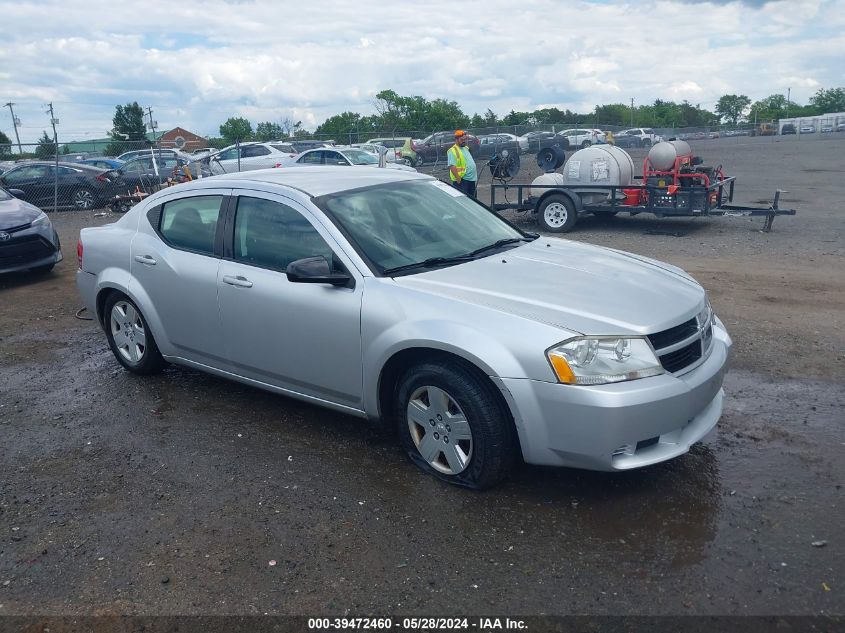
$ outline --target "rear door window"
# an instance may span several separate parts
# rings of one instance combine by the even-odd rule
[[[203,254],[214,255],[214,244],[223,196],[198,196],[185,198],[166,203],[163,207],[160,226],[160,232],[171,246]]]

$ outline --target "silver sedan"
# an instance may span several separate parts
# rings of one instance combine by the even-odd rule
[[[361,417],[393,424],[410,459],[424,470],[451,483],[482,489],[501,481],[518,458],[530,463],[618,471],[649,465],[682,455],[714,427],[722,412],[722,385],[732,343],[701,286],[679,268],[631,254],[523,232],[445,183],[421,174],[363,166],[249,172],[203,179],[155,193],[112,225],[81,230],[77,284],[85,304],[102,326],[115,357],[128,371],[154,374],[170,361]]]

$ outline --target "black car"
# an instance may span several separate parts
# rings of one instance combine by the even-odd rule
[[[116,194],[123,194],[132,193],[138,190],[148,193],[154,192],[163,184],[169,181],[182,182],[190,178],[196,178],[200,173],[204,177],[212,175],[210,171],[203,163],[203,159],[190,162],[182,158],[172,157],[157,158],[155,166],[152,157],[146,156],[127,161],[118,168],[108,173],[113,182],[113,189]]]
[[[52,269],[54,265],[62,259],[59,237],[46,214],[36,207],[15,197],[0,187],[0,273],[7,273],[25,270],[34,270],[40,272],[46,272]],[[21,195],[22,191],[14,190],[12,192]]]
[[[104,200],[110,196],[111,180],[104,170],[75,163],[57,163],[35,161],[20,164],[0,175],[0,185],[8,189],[13,188],[20,191],[20,198],[40,208],[52,208],[54,201],[54,191],[57,183],[57,206],[63,208],[91,209],[101,205]]]
[[[430,135],[418,143],[413,143],[413,148],[417,155],[417,166],[438,162],[446,164],[447,158],[447,153],[450,147],[455,144],[454,130],[438,132]],[[480,151],[480,143],[479,138],[471,134],[466,134],[467,142],[467,146],[471,154],[474,158],[478,158]]]
[[[782,135],[793,134],[797,133],[795,125],[790,123],[782,125],[781,133]]]
[[[524,138],[528,140],[528,153],[535,153],[535,154],[541,150],[554,145],[561,145],[560,140],[553,131],[532,131],[523,135]]]

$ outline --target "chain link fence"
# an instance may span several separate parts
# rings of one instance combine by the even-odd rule
[[[243,140],[220,150],[207,148],[188,153],[162,143],[105,140],[58,143],[0,145],[0,185],[27,201],[45,210],[92,209],[109,208],[120,212],[157,190],[189,180],[221,174],[290,164],[296,155],[307,149],[374,143],[387,147],[393,160],[445,177],[447,150],[454,142],[454,128],[361,130],[351,127],[337,134],[310,135],[264,142]],[[622,131],[636,126],[607,125],[597,121],[582,120],[565,123],[464,128],[471,136],[469,144],[482,170],[493,156],[501,156],[505,150],[528,156],[556,143],[569,152],[598,139],[592,131],[607,133],[606,141],[613,143]],[[708,154],[718,150],[719,145],[744,143],[807,142],[845,138],[845,115],[829,115],[806,120],[796,119],[781,122],[688,128],[643,128],[643,132],[658,140],[681,139],[690,142],[694,151],[706,144]]]

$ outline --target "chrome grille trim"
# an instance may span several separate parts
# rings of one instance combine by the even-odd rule
[[[673,375],[681,375],[694,370],[706,361],[712,349],[714,314],[711,309],[708,313],[706,321],[702,323],[698,316],[670,329],[650,335],[646,338],[651,342],[657,356],[664,368]],[[696,341],[700,341],[700,354],[693,361],[679,367],[668,368],[664,361],[665,357],[694,344]],[[678,334],[686,334],[693,322],[697,330],[691,335],[686,336],[681,340],[677,340]],[[654,342],[664,342],[673,341],[659,348],[654,347]],[[672,362],[667,357],[666,362]]]

